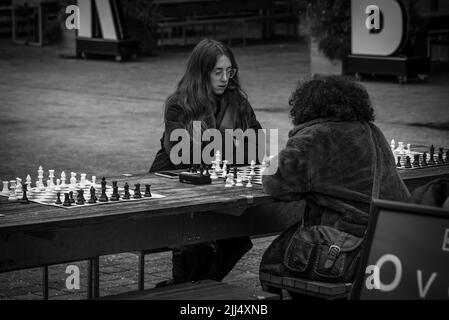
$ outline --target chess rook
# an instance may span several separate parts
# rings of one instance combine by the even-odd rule
[[[134,194],[133,198],[142,198],[142,196],[140,190],[140,183],[138,183],[134,185],[135,187]]]
[[[151,186],[150,184],[146,184],[145,186],[146,188],[145,192],[144,197],[152,197],[151,191],[150,190]]]

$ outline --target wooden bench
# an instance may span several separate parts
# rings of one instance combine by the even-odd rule
[[[315,281],[304,279],[275,276],[267,273],[260,272],[260,276],[261,284],[264,291],[279,294],[282,300],[282,290],[296,293],[300,295],[309,296],[329,300],[348,299],[349,294],[352,287],[352,283],[331,283]]]
[[[203,281],[185,283],[158,288],[155,288],[142,291],[134,291],[121,294],[102,297],[101,300],[279,300],[279,295],[255,290],[247,289],[221,282],[210,280],[201,280]]]

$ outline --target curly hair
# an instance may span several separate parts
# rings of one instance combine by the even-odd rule
[[[348,78],[340,76],[329,76],[321,78],[299,83],[289,100],[289,105],[291,106],[290,115],[295,126],[318,118],[335,118],[348,121],[374,121],[374,113],[369,96],[365,88]]]

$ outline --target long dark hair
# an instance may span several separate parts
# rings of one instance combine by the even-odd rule
[[[238,66],[234,55],[230,48],[218,41],[209,39],[204,39],[197,44],[189,56],[185,72],[178,84],[175,92],[166,100],[166,110],[169,103],[175,101],[183,107],[184,113],[182,118],[188,129],[193,120],[202,121],[203,125],[206,118],[213,118],[214,106],[216,103],[210,81],[210,74],[216,64],[219,57],[224,56],[228,57],[232,65],[237,71],[234,77],[229,80],[228,87],[223,95],[223,99],[227,99],[233,108],[235,106],[241,107],[241,100],[247,98],[246,94],[241,88],[238,75]],[[243,112],[246,110],[236,110]]]
[[[328,76],[323,78],[306,81],[298,84],[297,88],[292,94],[289,100],[290,110],[290,114],[293,124],[296,125],[320,118],[337,118],[341,120],[352,121],[356,120],[361,121],[374,121],[374,113],[369,96],[365,88],[347,77],[337,76]]]

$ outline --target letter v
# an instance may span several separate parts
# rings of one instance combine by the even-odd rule
[[[422,281],[422,274],[421,270],[417,270],[417,277],[419,293],[420,298],[425,298],[430,287],[432,283],[435,279],[437,275],[437,273],[432,273],[432,274],[426,284],[424,289],[423,290]]]

